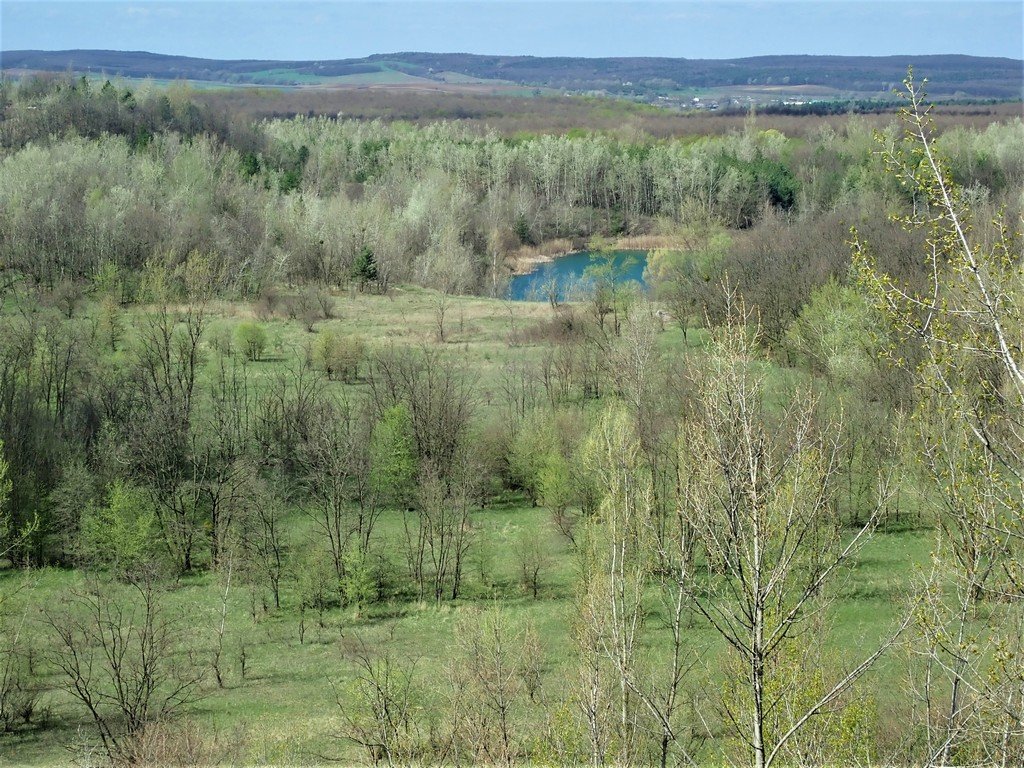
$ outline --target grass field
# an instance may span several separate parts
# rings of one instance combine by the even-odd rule
[[[491,571],[485,583],[477,572],[470,574],[466,598],[439,606],[417,602],[379,605],[357,616],[353,610],[334,609],[326,614],[324,628],[312,620],[303,645],[298,642],[298,617],[289,594],[284,594],[282,610],[252,623],[245,588],[236,588],[231,595],[226,643],[229,655],[225,689],[217,689],[208,679],[207,694],[187,714],[223,734],[242,732],[249,743],[245,762],[283,764],[319,762],[328,758],[352,760],[363,757],[344,741],[335,688],[352,676],[352,666],[345,654],[345,641],[363,640],[372,647],[386,642],[399,655],[415,660],[425,688],[443,692],[456,620],[493,600],[499,600],[513,622],[532,621],[543,643],[545,658],[544,694],[555,701],[566,694],[567,678],[572,674],[570,627],[574,614],[572,596],[575,564],[548,520],[545,510],[511,506],[477,513],[484,558],[491,557]],[[921,532],[879,533],[864,551],[860,562],[834,604],[833,650],[836,659],[853,660],[866,653],[897,618],[914,566],[926,560],[930,538]],[[38,729],[0,738],[4,764],[52,765],[72,762],[67,748],[92,728],[80,707],[67,696],[54,692],[45,699],[59,728]],[[543,577],[542,593],[535,601],[520,590],[511,546],[521,530],[536,526],[547,532],[554,561]],[[208,575],[183,582],[175,589],[174,601],[198,623],[210,625],[205,650],[211,655],[224,582]],[[894,649],[860,685],[857,696],[872,697],[881,713],[901,701],[904,656]],[[692,674],[694,688],[707,699],[721,681],[721,671],[712,667],[720,643],[705,630],[691,629],[687,637],[705,661]],[[45,606],[61,587],[70,586],[78,577],[74,573],[50,571],[34,574],[18,598],[35,606]],[[240,679],[238,657],[243,644],[247,655],[246,679]],[[7,576],[5,589],[15,580]],[[297,530],[305,520],[295,519]]]
[[[208,674],[203,696],[185,715],[216,731],[226,743],[247,743],[242,759],[249,764],[305,764],[336,760],[348,762],[364,757],[342,735],[342,720],[336,697],[355,669],[345,650],[360,640],[375,648],[387,645],[400,656],[415,660],[422,689],[443,700],[457,620],[485,606],[500,603],[514,623],[533,622],[542,643],[544,676],[541,695],[550,703],[565,700],[573,671],[571,642],[577,563],[565,539],[554,527],[548,510],[530,506],[523,497],[509,496],[474,514],[475,539],[462,598],[437,605],[408,599],[387,602],[362,610],[334,608],[325,614],[322,626],[307,614],[305,643],[299,641],[299,616],[292,584],[285,587],[281,609],[252,620],[248,590],[237,583],[228,591],[226,688],[218,689]],[[483,409],[504,363],[539,356],[547,343],[529,340],[529,330],[549,321],[552,309],[541,303],[515,303],[468,297],[449,297],[445,303],[446,343],[438,343],[437,320],[442,298],[428,289],[402,288],[384,297],[351,293],[336,297],[334,317],[316,325],[361,336],[372,345],[440,346],[443,352],[466,362],[478,380]],[[835,586],[829,618],[833,625],[826,654],[838,662],[851,662],[866,654],[892,626],[901,612],[916,568],[926,562],[932,539],[930,531],[903,526],[875,534],[846,578]],[[51,689],[43,697],[50,726],[0,736],[0,764],[69,765],[82,755],[72,747],[93,734],[84,710],[67,695]],[[174,605],[189,616],[204,664],[212,655],[225,584],[223,575],[204,573],[177,581],[171,594]],[[54,604],[60,591],[81,581],[79,572],[45,569],[24,575],[6,571],[0,589],[30,622]],[[694,700],[709,702],[722,685],[721,641],[696,624],[687,631],[689,650],[701,658],[689,681]],[[281,369],[315,337],[294,320],[265,321],[271,349],[267,360],[251,364],[254,381]],[[880,714],[899,702],[905,657],[896,648],[864,680],[858,694],[874,702]],[[539,597],[530,597],[520,583],[516,550],[525,531],[538,531],[549,559],[542,572]],[[401,514],[389,511],[376,529],[383,555],[397,571],[403,567],[403,554],[392,542],[400,541]],[[254,317],[250,305],[222,302],[212,304],[211,337]],[[309,548],[313,533],[308,517],[295,508],[287,516],[288,541],[294,554]],[[703,336],[694,333],[684,348],[679,330],[670,327],[659,339],[667,355],[699,354]],[[246,678],[240,676],[240,653],[245,646]],[[658,625],[656,612],[648,622]]]

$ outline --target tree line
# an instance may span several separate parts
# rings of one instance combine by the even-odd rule
[[[7,268],[46,284],[91,282],[108,267],[135,275],[152,256],[185,258],[193,250],[217,255],[217,282],[224,293],[248,298],[280,282],[348,285],[366,254],[372,255],[378,287],[410,281],[451,292],[501,294],[519,250],[557,240],[580,246],[596,235],[660,234],[670,238],[696,221],[707,221],[733,232],[757,231],[761,222],[783,221],[785,238],[831,219],[849,225],[890,205],[914,202],[885,173],[866,124],[852,117],[840,132],[827,126],[804,142],[749,124],[727,136],[624,140],[600,134],[505,137],[452,122],[421,127],[320,117],[250,123],[196,101],[185,86],[132,90],[62,78],[3,85],[0,258]],[[985,130],[953,129],[939,137],[955,180],[994,208],[1019,205],[1013,194],[1024,177],[1020,120],[993,124]],[[826,266],[830,275],[843,279],[845,264]],[[891,142],[899,137],[895,125],[885,132]],[[772,244],[776,237],[757,235],[753,239]],[[773,256],[786,257],[783,242]]]

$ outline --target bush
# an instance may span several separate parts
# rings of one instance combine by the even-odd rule
[[[235,348],[235,340],[230,325],[225,324],[216,327],[211,331],[209,345],[218,354],[222,356],[228,357],[234,354]]]
[[[259,324],[252,322],[240,323],[236,330],[236,337],[241,350],[250,361],[257,361],[261,359],[267,345],[267,335],[264,329]]]
[[[262,292],[253,307],[254,314],[260,321],[266,321],[272,318],[278,311],[281,308],[282,302],[281,296],[276,288],[272,286],[268,286]]]
[[[548,412],[538,411],[528,415],[512,442],[508,457],[508,464],[511,477],[514,483],[528,495],[533,505],[537,505],[540,499],[540,474],[548,462],[549,456],[555,449],[555,437],[552,431],[551,416]]]
[[[312,357],[314,366],[327,374],[330,379],[351,383],[358,378],[359,367],[365,356],[365,343],[358,337],[344,337],[330,330],[323,330],[312,348]]]
[[[16,597],[17,588],[7,592],[4,600],[0,601],[0,736],[48,719],[49,711],[41,706],[40,700],[46,689],[46,682],[40,674],[39,663],[33,659],[40,657],[40,638],[31,628],[27,607],[23,600]]]
[[[521,585],[524,591],[535,599],[539,596],[542,580],[542,574],[551,563],[551,556],[544,539],[540,532],[534,527],[529,527],[521,533],[516,544],[516,558],[519,565]]]
[[[340,586],[345,606],[354,606],[357,611],[368,604],[375,602],[378,598],[377,586],[378,582],[375,572],[374,564],[368,554],[350,546],[343,556],[343,573]]]
[[[180,722],[159,721],[148,725],[128,741],[125,763],[145,768],[174,765],[189,766],[237,764],[245,762],[246,734],[242,726],[222,733],[194,720]]]
[[[300,319],[308,332],[313,332],[316,322],[325,318],[324,309],[333,307],[333,301],[322,302],[319,290],[312,286],[307,286],[301,290],[294,300],[293,305],[293,310],[295,317]]]
[[[315,290],[313,295],[317,306],[323,318],[330,319],[334,316],[334,299],[330,292],[323,288],[319,288]]]
[[[91,566],[110,570],[120,576],[127,575],[152,565],[157,557],[156,543],[159,537],[156,516],[148,496],[142,490],[117,481],[109,489],[107,505],[99,507],[88,507],[83,514],[81,524],[80,553],[84,561]]]

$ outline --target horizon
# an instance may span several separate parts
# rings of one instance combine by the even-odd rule
[[[550,56],[527,54],[461,51],[451,50],[401,50],[379,51],[360,57],[300,59],[220,58],[160,52],[141,49],[78,48],[58,49],[10,49],[0,48],[0,55],[25,52],[36,52],[50,54],[77,53],[141,54],[160,57],[229,62],[262,61],[276,63],[304,63],[355,60],[404,55],[475,56],[490,58],[525,58],[546,59],[567,58],[588,60],[653,59],[699,61],[733,61],[775,58],[845,58],[852,59],[869,58],[874,59],[897,58],[910,55],[927,58],[963,57],[981,59],[1001,59],[1024,63],[1024,52],[1021,57],[998,56],[986,56],[953,52],[943,52],[912,54],[901,53],[874,55],[780,53],[728,57],[640,56]]]
[[[552,3],[479,1],[359,2],[250,2],[240,14],[240,0],[162,0],[52,2],[48,0],[14,0],[0,5],[0,51],[33,50],[51,51],[88,50],[130,51],[221,60],[311,61],[349,59],[403,52],[462,53],[489,56],[604,58],[734,59],[767,56],[938,56],[959,55],[1024,59],[1024,4],[1011,0],[962,1],[873,0],[869,2],[785,0],[770,2],[579,2],[567,0]]]

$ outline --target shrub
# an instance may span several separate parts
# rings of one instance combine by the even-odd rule
[[[295,298],[294,307],[295,316],[300,319],[308,332],[313,332],[315,323],[324,318],[324,304],[320,301],[318,289],[312,286],[307,286],[301,290]],[[332,306],[332,302],[328,302],[328,306]]]
[[[344,571],[341,580],[340,587],[345,605],[354,606],[357,611],[368,604],[375,602],[378,598],[377,586],[378,582],[372,560],[368,554],[354,547],[350,547],[343,556],[343,567]]]
[[[80,542],[80,553],[84,561],[93,567],[109,569],[121,577],[153,564],[156,557],[156,542],[158,538],[156,515],[149,498],[142,490],[117,481],[109,488],[108,503],[104,506],[87,508],[82,516]]]
[[[317,306],[323,318],[330,319],[334,316],[334,299],[330,292],[323,288],[317,288],[313,295]]]
[[[549,413],[538,411],[527,416],[512,442],[508,458],[509,470],[514,483],[526,493],[534,505],[538,503],[540,495],[540,475],[548,460],[549,454],[554,450],[555,442]]]
[[[211,331],[209,345],[219,355],[227,357],[233,355],[235,350],[235,340],[230,325],[224,324],[216,327]]]
[[[264,329],[259,324],[252,322],[243,322],[236,328],[236,337],[240,348],[247,358],[252,361],[257,361],[261,359],[267,345],[267,335]]]
[[[281,297],[277,289],[272,286],[267,286],[261,293],[253,307],[254,314],[260,320],[265,321],[271,319],[278,311],[281,307],[282,301]]]
[[[330,330],[324,330],[319,336],[312,350],[313,363],[316,368],[326,373],[329,378],[350,383],[357,379],[360,365],[365,355],[365,343],[358,337],[349,337],[341,336]]]

